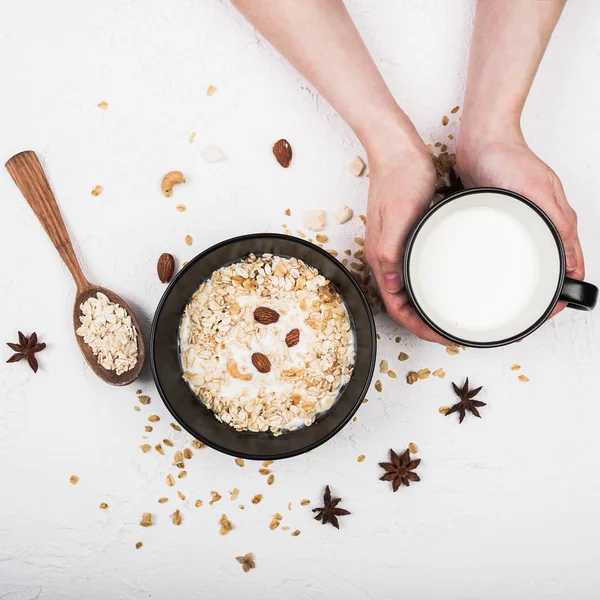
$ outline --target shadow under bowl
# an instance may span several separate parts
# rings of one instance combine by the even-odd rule
[[[346,268],[324,250],[304,240],[278,234],[251,234],[226,240],[200,253],[177,273],[165,292],[157,308],[152,325],[150,343],[150,357],[153,376],[160,395],[168,409],[179,424],[193,436],[216,450],[238,457],[257,460],[280,459],[292,457],[315,448],[333,437],[349,422],[365,397],[373,374],[376,357],[376,338],[374,320],[368,303],[358,284]],[[350,316],[355,335],[356,354],[354,370],[350,379],[331,408],[317,418],[312,425],[275,436],[269,432],[238,431],[226,424],[220,422],[192,391],[182,376],[179,353],[178,332],[183,312],[188,302],[201,283],[211,277],[212,273],[225,265],[243,260],[250,254],[260,255],[264,253],[297,258],[318,269],[323,276],[330,280],[341,294]]]

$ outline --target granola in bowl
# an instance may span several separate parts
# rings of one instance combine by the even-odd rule
[[[180,356],[184,379],[204,404],[214,412],[216,418],[239,431],[270,432],[276,435],[312,424],[318,415],[330,409],[353,372],[355,353],[354,333],[343,299],[329,281],[314,268],[297,259],[267,254],[256,256],[251,254],[245,260],[219,268],[196,290],[185,309],[179,331]]]

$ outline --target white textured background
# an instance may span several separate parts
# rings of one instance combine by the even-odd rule
[[[87,369],[72,335],[71,311],[75,285],[6,171],[0,175],[0,341],[15,341],[17,329],[36,331],[49,348],[39,355],[41,369],[35,377],[24,363],[5,365],[11,351],[3,346],[0,368],[0,596],[1,600],[183,598],[484,599],[597,599],[600,594],[599,372],[600,314],[565,312],[522,344],[493,351],[469,351],[452,358],[442,348],[420,342],[380,317],[381,353],[401,375],[395,382],[384,377],[384,393],[372,392],[353,423],[329,443],[310,454],[274,465],[276,484],[270,488],[252,463],[240,470],[230,458],[207,449],[196,452],[179,487],[189,497],[183,504],[164,483],[170,459],[138,450],[148,414],[163,416],[148,440],[154,444],[169,435],[180,447],[188,438],[172,431],[147,369],[140,384],[153,403],[134,413],[135,388],[110,389]],[[368,180],[351,177],[346,166],[361,149],[346,125],[225,1],[5,0],[0,7],[0,160],[24,149],[35,149],[42,158],[88,278],[121,293],[136,309],[146,332],[163,287],[154,273],[157,255],[170,250],[180,262],[225,237],[252,231],[280,231],[282,222],[296,230],[305,208],[325,208],[343,202],[364,213]],[[595,0],[570,0],[532,91],[523,124],[532,147],[558,171],[579,217],[589,279],[600,282],[600,256],[598,108],[600,104],[600,4]],[[456,129],[456,123],[442,132],[439,118],[462,99],[473,10],[471,0],[353,0],[348,6],[389,85],[428,143]],[[378,477],[389,446],[402,450],[412,440],[420,446],[422,483],[394,494]],[[484,387],[483,420],[443,418],[436,409],[453,401],[449,382],[467,376]],[[319,525],[298,501],[306,496],[316,503],[327,482],[353,515],[342,519],[341,531]],[[283,171],[272,158],[270,145],[281,136],[290,140],[295,152],[292,168]],[[182,169],[189,181],[166,200],[158,188],[164,171]],[[361,228],[355,223],[327,228],[333,246],[344,250]],[[405,384],[406,370],[444,367],[448,377]],[[216,143],[229,156],[226,162],[208,165],[200,157],[201,148]],[[298,537],[267,528],[272,514],[278,510]],[[258,568],[245,575],[233,557],[253,551]],[[216,522],[225,511],[237,528],[222,538]],[[142,511],[154,512],[156,525],[145,530],[138,525]],[[531,383],[520,383],[510,365],[520,362]],[[183,524],[176,528],[169,520],[174,507],[182,508]],[[238,486],[244,512],[227,495]],[[225,497],[211,508],[209,490],[217,490]],[[411,356],[402,366],[395,358],[401,349]],[[259,506],[249,504],[258,491],[266,496]],[[99,183],[105,191],[95,199],[89,192]],[[205,96],[209,83],[219,88],[213,97]],[[68,484],[71,473],[82,478],[76,487]],[[195,239],[191,249],[182,240],[189,232]],[[175,212],[176,203],[187,203],[187,213]],[[155,502],[163,494],[172,498],[165,506]],[[106,113],[96,107],[102,99],[110,104]]]

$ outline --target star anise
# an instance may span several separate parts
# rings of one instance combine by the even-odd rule
[[[413,472],[420,463],[422,459],[415,459],[411,460],[409,448],[400,456],[390,448],[390,458],[391,462],[383,462],[378,464],[387,472],[379,479],[385,481],[392,481],[393,493],[399,489],[401,485],[410,486],[410,481],[416,482],[420,481],[420,477]]]
[[[34,331],[28,338],[20,330],[18,333],[19,339],[19,343],[6,343],[10,348],[15,351],[15,354],[8,359],[7,363],[17,362],[24,358],[26,358],[31,369],[36,373],[38,369],[38,362],[34,354],[41,351],[46,347],[46,343],[38,343],[37,335]]]
[[[341,502],[341,498],[334,498],[332,499],[329,485],[327,485],[324,494],[324,507],[313,509],[313,512],[319,513],[313,518],[320,521],[324,524],[330,523],[339,530],[338,516],[350,515],[350,512],[341,508],[337,508],[337,505]]]
[[[467,410],[477,417],[481,418],[478,408],[486,405],[486,403],[484,402],[472,399],[481,391],[482,386],[472,390],[469,390],[469,381],[467,377],[461,390],[453,381],[452,385],[456,395],[461,399],[458,403],[454,405],[447,411],[446,416],[457,411],[460,414],[459,423],[462,423]]]

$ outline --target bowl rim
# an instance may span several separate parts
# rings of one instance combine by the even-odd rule
[[[367,394],[374,374],[377,356],[377,342],[375,322],[371,308],[365,295],[356,280],[348,269],[332,255],[322,248],[303,239],[284,234],[274,233],[252,233],[232,237],[221,241],[207,248],[188,261],[188,263],[178,271],[169,284],[161,297],[153,316],[149,341],[149,354],[152,376],[158,392],[163,402],[174,419],[191,435],[211,448],[227,455],[252,460],[280,460],[304,454],[322,445],[334,437],[347,425],[358,410]],[[271,239],[281,239],[302,245],[321,254],[346,276],[354,288],[365,309],[369,327],[372,349],[368,371],[362,388],[353,407],[348,413],[345,418],[320,439],[305,446],[300,449],[267,455],[234,452],[218,444],[208,440],[196,432],[181,419],[169,400],[161,384],[157,373],[155,351],[155,336],[158,322],[167,299],[172,291],[186,272],[197,262],[201,260],[211,253],[229,244],[266,238]]]

